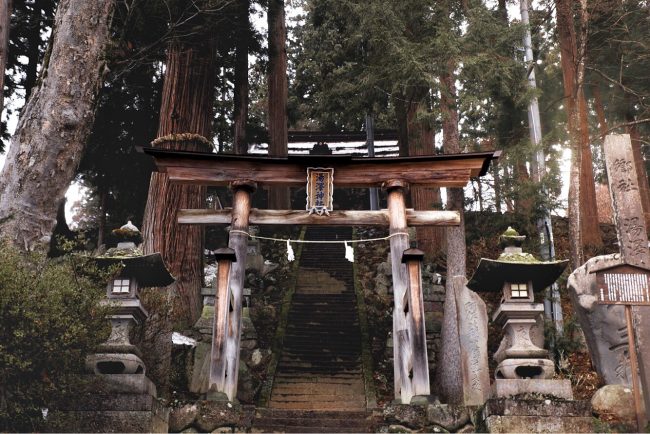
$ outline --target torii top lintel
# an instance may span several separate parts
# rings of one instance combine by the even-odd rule
[[[501,151],[409,157],[371,158],[364,157],[291,155],[286,157],[247,156],[209,153],[164,150],[149,147],[143,148],[143,152],[154,157],[158,171],[166,173],[172,183],[206,185],[225,185],[238,180],[247,180],[255,182],[259,185],[273,185],[304,186],[306,181],[306,168],[315,166],[334,168],[334,181],[337,187],[380,187],[385,181],[400,180],[412,185],[418,185],[432,187],[463,187],[473,177],[486,175],[491,160],[496,159],[500,156]]]

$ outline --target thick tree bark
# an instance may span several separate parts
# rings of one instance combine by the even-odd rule
[[[7,61],[11,17],[12,5],[12,0],[0,0],[0,114],[4,108],[4,78]]]
[[[567,114],[568,126],[572,154],[571,159],[571,170],[569,190],[568,207],[570,250],[570,256],[572,268],[578,268],[583,262],[583,254],[582,233],[580,221],[581,214],[580,199],[580,180],[581,154],[580,133],[578,129],[578,115],[576,83],[576,68],[575,63],[577,56],[576,40],[571,2],[570,0],[556,0],[556,8],[558,37],[561,53],[561,63]]]
[[[414,91],[407,105],[406,119],[408,143],[408,156],[431,155],[435,154],[434,130],[429,121],[418,118],[422,111],[427,111],[427,101],[428,87],[421,86]],[[418,245],[419,248],[432,258],[445,251],[446,247],[446,232],[444,228],[424,227],[416,229]],[[441,204],[440,188],[435,189],[413,186],[410,193],[412,206],[417,210],[430,210]]]
[[[246,126],[248,117],[249,87],[249,81],[248,59],[250,31],[249,14],[249,0],[238,0],[238,24],[236,41],[234,89],[234,152],[241,155],[246,154],[248,150],[248,146],[246,134]]]
[[[114,6],[114,1],[61,0],[58,6],[53,33],[51,59],[41,85],[33,91],[23,110],[15,133],[12,138],[7,160],[0,178],[0,237],[11,242],[22,249],[46,248],[55,222],[56,210],[74,176],[93,123],[97,99],[101,87],[105,65],[105,50],[110,40],[110,23]]]
[[[285,20],[284,0],[269,0],[268,13],[269,68],[268,83],[268,108],[269,156],[286,156],[288,152],[288,135],[287,102],[288,96],[286,40],[287,34]],[[274,187],[269,189],[269,207],[273,209],[290,209],[289,187]]]
[[[179,297],[179,302],[175,308],[174,316],[191,324],[199,317],[202,305],[200,294],[202,283],[202,229],[197,226],[176,224],[176,212],[182,208],[205,208],[206,187],[182,185],[171,185],[164,173],[154,172],[151,179],[143,224],[143,253],[148,254],[156,252],[161,253],[170,271],[176,278],[175,289]],[[159,123],[158,138],[153,145],[163,149],[210,152],[211,148],[207,141],[195,136],[211,137],[215,71],[214,60],[214,47],[210,42],[201,47],[185,47],[173,42],[168,49]]]
[[[447,188],[447,209],[460,211],[461,220],[459,226],[447,228],[447,278],[449,279],[455,276],[466,276],[466,246],[464,220],[464,192],[462,188]],[[456,101],[457,95],[454,72],[455,66],[454,62],[448,62],[447,73],[442,75],[440,79],[442,85],[441,100],[442,123],[444,150],[446,154],[461,153],[458,125],[459,117]]]

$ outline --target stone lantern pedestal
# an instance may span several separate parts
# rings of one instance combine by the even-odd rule
[[[553,380],[555,368],[544,345],[542,316],[544,312],[543,303],[535,303],[534,294],[543,290],[554,282],[566,267],[568,261],[541,262],[528,253],[524,253],[521,246],[525,238],[509,227],[500,239],[504,250],[497,260],[483,258],[467,286],[476,291],[487,291],[502,292],[502,300],[492,319],[498,325],[504,328],[504,336],[494,358],[498,364],[495,370],[495,379],[493,385],[493,397],[505,397],[529,393],[536,393],[553,396],[564,399],[573,399],[569,380]]]
[[[493,316],[493,321],[504,328],[505,335],[504,339],[506,342],[505,349],[496,353],[494,357],[498,364],[495,373],[496,379],[548,379],[554,376],[554,363],[548,359],[548,351],[536,345],[533,339],[533,328],[537,326],[537,320],[544,311],[543,305],[539,303],[503,303]]]
[[[135,326],[142,325],[149,315],[139,300],[139,288],[144,287],[164,287],[173,283],[174,279],[167,270],[160,254],[143,255],[134,242],[128,240],[139,237],[139,230],[129,223],[113,233],[126,236],[127,240],[94,260],[99,267],[118,267],[117,271],[106,284],[106,298],[101,304],[110,307],[110,313],[107,318],[111,323],[111,333],[107,341],[100,345],[96,354],[89,355],[86,360],[86,371],[90,374],[87,381],[92,385],[87,393],[80,396],[80,403],[75,408],[53,415],[52,426],[53,431],[94,432],[168,432],[169,409],[161,405],[157,399],[156,385],[146,376],[146,369],[140,349],[130,341],[130,337]]]

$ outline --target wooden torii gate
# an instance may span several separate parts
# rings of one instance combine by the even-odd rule
[[[231,401],[236,396],[239,365],[242,299],[245,277],[248,224],[309,225],[366,225],[389,226],[394,301],[393,324],[395,397],[408,404],[413,396],[430,394],[423,304],[419,276],[409,278],[401,257],[409,247],[408,226],[451,226],[460,224],[459,211],[414,211],[405,208],[405,192],[410,185],[430,187],[464,187],[471,177],[484,176],[491,160],[499,157],[501,151],[463,154],[386,158],[356,158],[348,156],[313,156],[261,157],[175,151],[145,148],[144,152],[154,157],[158,171],[166,173],[171,183],[219,186],[229,186],[233,191],[233,208],[224,210],[178,210],[178,222],[184,224],[230,224],[229,247],[234,250],[235,258],[225,258],[224,265],[234,259],[229,275],[218,275],[217,292],[209,384],[210,392],[224,392]],[[251,195],[258,186],[305,186],[307,179],[307,170],[314,167],[332,170],[336,187],[383,187],[388,193],[388,209],[376,211],[331,211],[326,215],[294,210],[267,210],[251,209]]]

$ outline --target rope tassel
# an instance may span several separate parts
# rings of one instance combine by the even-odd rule
[[[348,241],[344,242],[345,250],[345,259],[346,259],[350,262],[354,262],[354,250],[352,246],[348,245]]]
[[[286,241],[287,251],[287,259],[289,262],[293,262],[295,259],[294,251],[293,250],[289,239]]]

